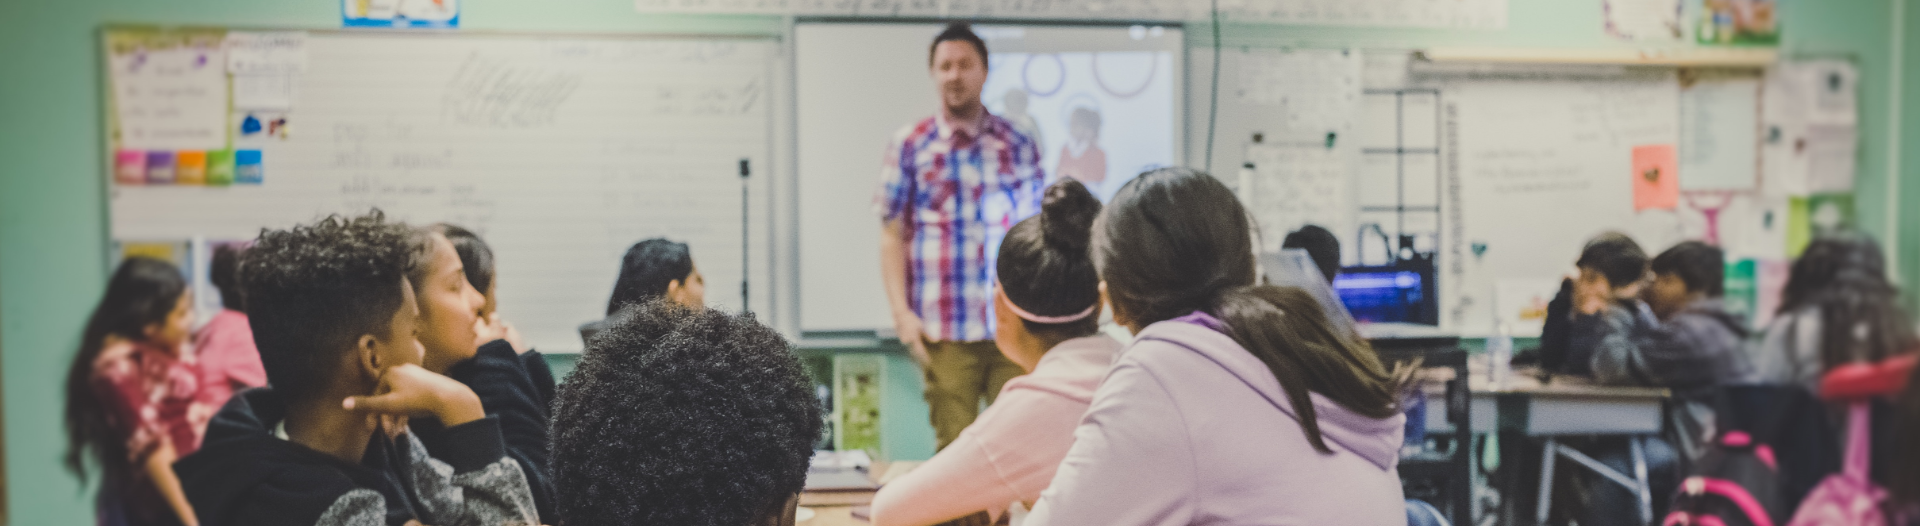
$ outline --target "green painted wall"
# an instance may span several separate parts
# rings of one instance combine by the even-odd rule
[[[0,354],[0,383],[4,388],[6,494],[11,525],[87,524],[91,515],[79,482],[58,466],[64,447],[59,415],[61,379],[81,325],[107,274],[101,123],[98,29],[103,24],[154,24],[323,29],[338,26],[337,0],[175,0],[164,2],[133,0],[0,1],[0,158]],[[1879,234],[1889,212],[1884,201],[1888,152],[1891,0],[1784,0],[1788,54],[1850,56],[1862,66],[1862,153],[1859,184],[1861,221]],[[1466,45],[1565,47],[1623,46],[1602,35],[1599,0],[1512,0],[1509,30],[1481,32],[1283,27],[1229,24],[1222,28],[1227,45],[1400,47]],[[467,0],[462,20],[468,30],[777,34],[783,31],[783,19],[757,16],[663,16],[634,14],[627,0]],[[1897,246],[1907,283],[1920,282],[1920,242]],[[1906,40],[1907,86],[1920,86],[1920,45]],[[1903,107],[1899,122],[1920,124],[1920,103]],[[1208,26],[1196,23],[1189,33],[1194,44],[1209,43]],[[1910,240],[1920,233],[1920,224],[1903,219],[1902,238]],[[1920,196],[1920,184],[1903,184],[1900,196]],[[1920,146],[1920,133],[1907,132],[1901,144]],[[1903,163],[1904,173],[1920,172],[1920,158]],[[1908,22],[1920,22],[1920,13],[1909,12]]]

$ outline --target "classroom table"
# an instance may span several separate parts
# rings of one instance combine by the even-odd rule
[[[1537,524],[1544,524],[1549,516],[1554,473],[1558,459],[1563,457],[1635,493],[1642,523],[1652,523],[1652,499],[1644,450],[1646,440],[1661,433],[1664,415],[1664,403],[1670,392],[1661,388],[1600,386],[1579,378],[1556,377],[1550,382],[1542,382],[1534,375],[1518,374],[1505,386],[1494,386],[1481,375],[1470,376],[1474,400],[1489,400],[1497,410],[1498,429],[1513,431],[1542,441],[1541,477],[1535,513]],[[1559,438],[1573,436],[1623,436],[1628,439],[1633,474],[1623,474],[1560,442]],[[1510,488],[1506,495],[1515,495],[1526,488]]]

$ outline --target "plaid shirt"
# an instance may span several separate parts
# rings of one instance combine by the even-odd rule
[[[1013,224],[1037,212],[1046,181],[1037,145],[1005,119],[986,114],[977,133],[955,129],[936,115],[900,130],[887,148],[879,190],[875,198],[877,212],[885,221],[903,220],[908,244],[908,303],[924,322],[924,330],[931,341],[985,341],[994,338],[993,294],[995,261],[1001,239]]]

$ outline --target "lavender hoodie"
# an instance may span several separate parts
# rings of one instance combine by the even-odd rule
[[[1376,419],[1353,413],[1317,393],[1311,393],[1323,437],[1332,454],[1319,453],[1308,442],[1284,391],[1266,366],[1217,328],[1220,321],[1199,313],[1147,326],[1123,352],[1097,391],[1063,464],[1024,524],[1028,526],[1240,524],[1251,525],[1405,525],[1404,501],[1396,470],[1404,416]]]

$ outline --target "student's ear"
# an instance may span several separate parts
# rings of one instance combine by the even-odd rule
[[[796,493],[774,508],[760,523],[765,526],[792,526],[796,525],[797,502],[799,494]]]
[[[681,279],[676,279],[669,282],[665,294],[668,299],[677,302],[683,302],[683,297],[686,292],[686,287]]]
[[[364,378],[373,379],[379,378],[390,364],[384,362],[379,349],[380,341],[372,334],[363,334],[356,341],[354,352],[354,365]]]

